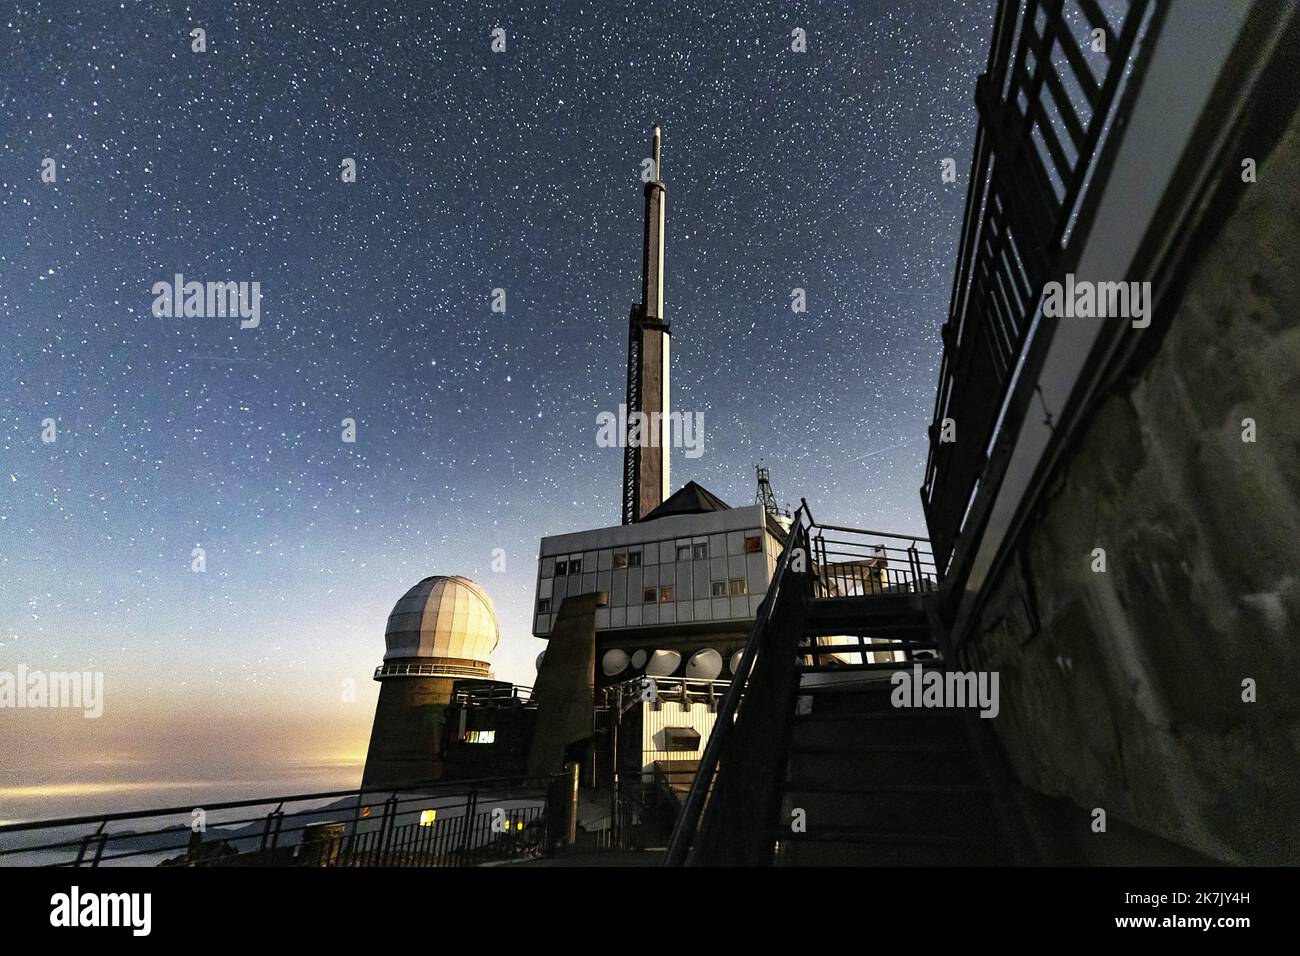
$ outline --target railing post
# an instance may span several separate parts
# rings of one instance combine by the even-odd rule
[[[477,810],[477,788],[470,792],[463,818],[464,824],[461,843],[458,853],[460,866],[469,866],[472,852],[472,835],[474,820]]]
[[[388,857],[396,821],[397,807],[397,795],[393,794],[385,801],[377,850],[377,856],[380,865],[385,865],[388,861]]]
[[[578,820],[580,764],[575,761],[567,766],[567,785],[565,794],[566,802],[566,826],[565,843],[571,849],[576,845]]]
[[[259,855],[265,857],[264,862],[269,865],[273,863],[283,817],[283,803],[273,811],[268,814],[261,839],[259,850]]]
[[[104,831],[107,821],[102,821],[95,832],[84,837],[81,842],[76,861],[74,865],[80,867],[87,851],[93,842],[96,848],[91,864],[92,867],[97,867],[104,851],[107,840],[107,835]]]

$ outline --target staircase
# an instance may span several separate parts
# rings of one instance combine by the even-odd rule
[[[775,833],[777,862],[782,865],[932,865],[1005,864],[1013,862],[1009,838],[999,821],[993,796],[983,777],[961,715],[946,710],[896,709],[890,704],[891,685],[888,678],[800,688],[786,766],[781,818]],[[803,832],[792,830],[795,809],[803,809]]]
[[[897,708],[891,701],[894,671],[943,671],[942,650],[930,624],[936,595],[916,538],[908,549],[876,544],[853,547],[853,530],[815,526],[803,503],[735,679],[723,704],[668,850],[666,864],[822,866],[847,865],[1003,865],[1022,862],[1002,811],[1007,802],[996,798],[974,711],[945,708]],[[800,549],[813,559],[801,569]]]

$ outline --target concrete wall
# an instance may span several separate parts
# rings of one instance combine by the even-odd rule
[[[539,713],[529,752],[528,776],[542,776],[560,772],[564,767],[566,753],[573,744],[592,739],[594,728],[595,642],[596,594],[566,597],[559,609],[551,636],[534,685],[532,699],[537,705]]]
[[[363,788],[398,787],[440,779],[443,771],[442,756],[446,711],[455,681],[452,677],[389,677],[382,681],[363,776]]]
[[[963,652],[964,664],[1000,670],[1002,711],[993,729],[1019,780],[1040,794],[1064,798],[1061,822],[1088,859],[1116,859],[1117,831],[1231,862],[1300,862],[1300,446],[1300,125],[1293,121],[1228,220],[1201,257],[1171,328],[1135,382],[1107,398],[1060,470],[997,582]],[[1094,806],[1108,811],[1110,835],[1094,835],[1089,826]],[[1257,422],[1257,442],[1242,442],[1243,418]],[[1107,571],[1094,574],[1092,549],[1105,548]],[[1242,701],[1245,679],[1258,682],[1258,702]]]

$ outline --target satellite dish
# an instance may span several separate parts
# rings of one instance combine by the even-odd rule
[[[539,671],[545,654],[545,650],[544,650],[538,654],[535,661],[535,669]]]
[[[643,649],[637,649],[631,656],[631,666],[636,670],[640,670],[645,667],[648,657],[647,652]]]
[[[744,651],[743,648],[734,652],[729,659],[728,667],[730,672],[735,675],[743,657]]]
[[[654,650],[645,672],[648,676],[665,677],[670,675],[677,670],[681,662],[681,656],[679,652],[668,650]]]
[[[618,649],[611,649],[602,656],[602,670],[606,676],[614,676],[624,671],[629,663],[629,658],[625,651]]]
[[[721,655],[715,650],[710,648],[705,648],[694,653],[689,659],[686,669],[686,677],[704,680],[714,680],[720,675],[723,663]]]

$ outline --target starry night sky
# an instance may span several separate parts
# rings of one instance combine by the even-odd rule
[[[807,498],[819,520],[924,534],[918,490],[975,121],[972,95],[991,31],[994,1],[777,3],[724,0],[490,3],[16,2],[0,13],[0,381],[0,668],[104,670],[106,717],[10,711],[0,719],[0,816],[156,800],[157,791],[240,781],[274,791],[295,780],[355,785],[366,745],[388,610],[409,586],[430,573],[467,574],[488,588],[502,619],[497,676],[531,684],[539,642],[529,634],[536,548],[541,535],[618,524],[621,450],[596,447],[596,415],[623,400],[627,310],[640,293],[642,168],[653,120],[662,122],[668,202],[666,313],[673,326],[672,406],[705,414],[705,457],[673,456],[673,488],[693,478],[735,506],[753,502],[753,464],[765,458],[781,502]],[[245,330],[232,318],[155,318],[151,286],[180,272],[188,279],[261,282],[261,326]],[[208,53],[190,52],[193,27],[207,29]],[[807,289],[808,313],[790,311],[792,288]],[[807,30],[808,53],[791,52],[791,28]],[[342,158],[357,159],[357,183],[340,181]],[[507,314],[490,311],[492,288],[506,289]],[[57,160],[58,183],[41,183],[43,158]],[[942,158],[956,159],[958,183],[941,182]],[[207,550],[207,573],[189,571],[194,547]],[[507,52],[492,53],[490,31],[505,28]],[[358,422],[355,445],[339,438],[346,417]],[[41,442],[44,418],[57,420],[57,442]],[[505,573],[489,569],[495,547],[508,553]],[[356,679],[357,701],[340,701],[345,679]]]

